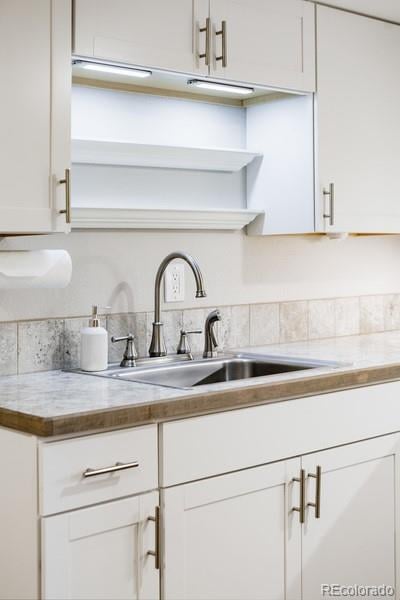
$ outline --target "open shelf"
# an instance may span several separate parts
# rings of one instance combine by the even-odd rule
[[[96,164],[177,169],[231,172],[240,171],[257,157],[261,157],[261,154],[242,149],[191,147],[171,145],[163,145],[105,140],[72,139],[72,162],[78,164]]]
[[[244,209],[207,209],[203,210],[195,209],[146,209],[134,208],[130,209],[124,208],[94,208],[72,207],[72,228],[77,229],[199,229],[230,230],[240,230],[264,211]]]

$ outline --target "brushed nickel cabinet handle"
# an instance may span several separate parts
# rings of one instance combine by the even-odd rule
[[[335,225],[334,224],[335,194],[334,183],[330,183],[329,186],[329,190],[323,189],[323,193],[324,197],[329,196],[329,213],[325,213],[324,212],[323,217],[329,219],[329,225],[331,226]]]
[[[210,62],[210,58],[211,26],[211,20],[208,16],[208,18],[206,18],[206,23],[205,27],[198,28],[200,33],[205,33],[205,52],[198,55],[200,59],[205,59],[205,66],[209,66]]]
[[[155,567],[158,571],[160,568],[160,507],[156,505],[155,510],[155,516],[148,517],[148,521],[155,522],[155,550],[149,550],[146,555],[154,556],[155,560]]]
[[[70,170],[68,167],[65,171],[65,175],[64,179],[59,180],[59,184],[65,184],[66,196],[66,205],[65,209],[59,210],[59,214],[66,214],[66,223],[69,224],[71,223],[71,188],[70,184],[71,180],[70,174]]]
[[[321,500],[321,479],[322,471],[321,466],[316,466],[316,473],[309,473],[308,476],[309,478],[313,478],[316,480],[315,491],[315,501],[307,503],[307,506],[315,508],[315,518],[318,519],[320,518]]]
[[[304,469],[300,469],[300,478],[293,478],[291,482],[298,482],[300,485],[300,501],[298,507],[293,507],[291,511],[299,512],[299,521],[302,525],[305,521],[305,512],[306,508],[305,497],[305,481],[306,477]]]
[[[95,469],[90,468],[86,469],[83,473],[83,477],[86,478],[92,477],[105,474],[112,473],[124,470],[131,469],[139,467],[139,463],[136,461],[128,463],[124,463],[118,462],[111,466]]]
[[[221,29],[215,32],[216,36],[221,36],[222,44],[222,51],[220,56],[216,56],[216,61],[222,61],[222,67],[227,67],[227,23],[224,19],[221,23]]]

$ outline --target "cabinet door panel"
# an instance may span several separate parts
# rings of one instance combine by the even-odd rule
[[[147,519],[154,514],[155,507],[158,503],[158,493],[154,492],[148,494],[42,519],[42,560],[43,564],[42,583],[44,600],[126,600],[141,599],[156,600],[159,596],[159,586],[158,573],[154,565],[154,558],[146,554],[150,550],[154,550],[154,524]]]
[[[321,584],[395,586],[396,573],[395,544],[396,518],[396,472],[398,468],[397,454],[399,445],[399,437],[394,435],[302,457],[302,463],[307,473],[314,473],[317,465],[322,466],[321,489],[321,517],[316,520],[314,508],[308,507],[303,533],[302,562],[303,599],[316,600],[321,597]],[[307,501],[313,503],[316,483],[314,478],[307,478]]]
[[[400,93],[400,27],[372,19],[324,7],[317,7],[318,90],[316,108],[317,154],[317,168],[320,176],[316,186],[317,202],[317,229],[321,231],[372,233],[400,233],[400,210],[398,176],[400,153],[400,126],[398,100]],[[330,182],[334,184],[333,224],[322,215],[331,213],[329,198],[324,198],[323,190],[328,191]]]
[[[252,469],[238,473],[167,489],[163,493],[165,547],[164,580],[164,597],[168,600],[214,600],[231,598],[247,600],[280,600],[299,597],[300,529],[297,513],[291,512],[290,507],[298,502],[298,488],[289,481],[299,473],[299,459],[269,466]]]
[[[296,90],[311,91],[315,90],[315,49],[314,26],[314,6],[299,0],[245,0],[211,0],[211,16],[213,24],[213,57],[211,74],[217,77]],[[222,35],[216,35],[224,19],[226,23],[227,65],[223,68],[222,61],[216,61],[216,57],[222,54]]]
[[[50,111],[51,93],[50,84],[51,40],[50,22],[51,16],[51,0],[41,0],[31,3],[21,0],[2,0],[0,4],[0,67],[2,80],[0,104],[0,129],[1,133],[0,156],[1,173],[0,182],[0,233],[51,231],[50,181]]]
[[[160,0],[115,0],[111,3],[107,0],[75,0],[75,24],[74,53],[78,55],[89,56],[156,68],[164,68],[172,70],[192,72],[207,72],[203,61],[197,58],[196,46],[205,42],[197,29],[205,25],[205,20],[208,15],[208,2],[204,0],[196,0],[192,3],[185,0],[171,0],[167,2]]]

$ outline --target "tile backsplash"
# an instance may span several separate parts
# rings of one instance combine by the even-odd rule
[[[272,344],[378,332],[400,329],[400,294],[390,294],[343,298],[306,300],[274,303],[220,306],[222,321],[216,325],[221,349]],[[87,325],[89,316],[80,317],[0,323],[0,375],[41,371],[63,368],[79,367],[80,329]],[[146,356],[150,341],[153,312],[136,313],[111,314],[103,318],[102,323],[108,330],[109,338],[134,332],[139,356]],[[206,316],[214,307],[182,310],[163,310],[162,315],[168,352],[174,352],[178,342],[180,329],[203,329]],[[109,341],[109,362],[119,361],[123,353],[123,344],[113,344]],[[203,346],[204,335],[193,335],[191,341],[193,352],[200,352]]]

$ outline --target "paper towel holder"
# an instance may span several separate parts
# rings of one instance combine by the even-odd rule
[[[65,250],[52,250],[0,250],[0,289],[56,288],[64,288],[69,284],[72,274],[72,262],[69,253]]]

